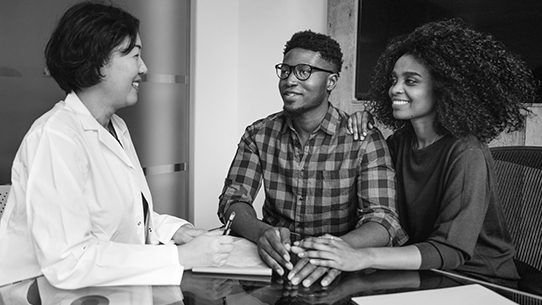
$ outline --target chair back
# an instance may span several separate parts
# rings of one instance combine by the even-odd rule
[[[537,273],[542,273],[542,147],[525,146],[490,147],[494,160],[498,189],[503,209],[512,238],[516,248],[516,263],[520,276]]]
[[[4,211],[8,196],[11,186],[9,185],[0,185],[0,218],[1,220]]]

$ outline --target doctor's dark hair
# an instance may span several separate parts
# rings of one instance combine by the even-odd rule
[[[45,48],[45,56],[47,68],[50,74],[67,94],[73,91],[77,92],[81,90],[98,84],[103,78],[100,69],[106,65],[112,52],[121,45],[120,53],[127,55],[135,46],[139,29],[139,20],[119,7],[105,1],[87,1],[73,5],[67,10],[58,22]]]
[[[295,33],[285,45],[283,55],[284,55],[294,48],[299,48],[320,53],[321,58],[332,64],[336,73],[340,73],[343,62],[343,55],[339,43],[328,35],[313,32],[310,30]]]
[[[457,138],[473,135],[483,142],[488,142],[504,131],[514,131],[524,128],[526,114],[530,112],[525,105],[535,102],[538,83],[529,68],[521,58],[507,49],[504,44],[496,40],[491,35],[471,30],[460,18],[428,23],[419,27],[409,34],[392,39],[378,60],[371,83],[370,96],[372,111],[378,121],[393,130],[412,129],[410,120],[394,119],[392,105],[388,92],[392,84],[391,76],[396,61],[405,54],[409,54],[428,70],[432,80],[436,113],[435,128],[441,134],[451,134]]]

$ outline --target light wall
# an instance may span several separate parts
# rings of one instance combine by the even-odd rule
[[[191,158],[190,162],[191,182],[190,202],[193,203],[192,217],[196,226],[206,228],[212,228],[221,225],[216,215],[219,196],[228,170],[245,127],[254,121],[282,109],[282,102],[277,90],[278,80],[275,74],[274,65],[282,61],[282,53],[285,43],[295,32],[308,29],[327,34],[327,0],[199,0],[192,2],[192,16],[191,119]],[[264,193],[260,193],[256,201],[258,215],[261,215],[261,206]]]

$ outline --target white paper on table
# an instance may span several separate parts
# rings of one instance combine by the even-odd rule
[[[458,304],[465,305],[478,305],[482,304],[501,305],[511,305],[516,303],[493,291],[478,284],[469,285],[429,290],[425,290],[378,295],[358,297],[351,298],[357,305],[385,305],[389,304],[414,305],[436,304],[443,305],[454,305]]]

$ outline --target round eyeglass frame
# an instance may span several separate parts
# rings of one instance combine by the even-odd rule
[[[292,69],[294,75],[298,80],[303,81],[309,79],[313,72],[325,72],[333,74],[339,74],[336,72],[329,70],[317,67],[307,64],[298,64],[294,66],[282,63],[280,63],[275,65],[276,73],[279,79],[283,80],[288,78],[292,72]],[[308,66],[308,76],[304,77],[300,76],[300,69]],[[282,70],[285,66],[288,70]]]

